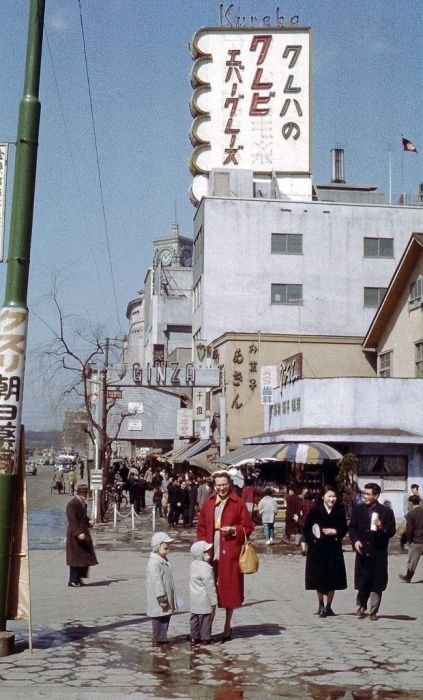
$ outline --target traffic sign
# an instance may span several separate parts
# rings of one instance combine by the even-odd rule
[[[97,491],[102,490],[103,474],[102,470],[97,469],[90,472],[90,481],[91,489]]]

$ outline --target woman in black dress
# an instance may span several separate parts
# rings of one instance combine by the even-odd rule
[[[347,588],[346,572],[342,547],[342,540],[347,531],[347,525],[344,506],[337,503],[337,495],[332,487],[325,486],[322,502],[312,508],[307,517],[304,528],[305,539],[308,545],[305,574],[305,590],[316,590],[319,604],[318,613],[320,617],[333,616],[332,603],[336,590],[342,590]],[[326,595],[326,606],[324,601]]]

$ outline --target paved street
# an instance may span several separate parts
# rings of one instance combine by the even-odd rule
[[[412,585],[401,584],[397,574],[405,569],[406,558],[394,542],[390,559],[390,585],[384,596],[379,621],[359,620],[354,616],[355,596],[352,584],[353,555],[347,546],[345,554],[349,577],[349,590],[336,593],[334,605],[338,617],[321,619],[315,615],[317,607],[314,592],[304,592],[304,560],[294,547],[278,544],[271,549],[264,546],[259,527],[255,538],[262,556],[259,573],[246,577],[246,605],[235,613],[233,641],[220,644],[223,616],[219,611],[214,625],[215,641],[211,646],[192,653],[187,642],[189,625],[187,572],[190,561],[191,532],[179,530],[170,555],[175,575],[180,611],[172,617],[170,632],[174,644],[168,652],[153,652],[150,640],[150,623],[145,614],[144,580],[149,547],[151,520],[145,519],[132,534],[128,529],[129,521],[122,521],[116,533],[109,527],[100,527],[95,534],[100,565],[93,568],[88,587],[77,589],[68,589],[63,546],[60,537],[31,551],[31,576],[33,607],[33,653],[28,650],[27,623],[9,622],[9,629],[16,630],[16,654],[0,660],[1,698],[98,698],[106,696],[148,698],[195,698],[207,700],[285,698],[323,699],[354,698],[423,698],[423,679],[421,671],[421,653],[423,638],[423,569],[421,563]],[[55,508],[63,510],[69,496],[56,497]]]

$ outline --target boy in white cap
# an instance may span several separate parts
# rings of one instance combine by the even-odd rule
[[[203,541],[196,541],[191,548],[191,553],[194,557],[194,561],[190,564],[190,578],[189,582],[190,594],[190,627],[191,647],[194,647],[201,643],[205,644],[209,644],[211,640],[211,633],[212,623],[215,615],[217,602],[217,595],[213,569],[210,563],[213,557],[213,544]]]
[[[147,615],[152,619],[152,630],[153,634],[152,641],[154,647],[167,648],[169,644],[167,633],[172,613],[177,609],[175,589],[171,567],[167,557],[170,543],[174,541],[166,532],[157,532],[152,536],[151,543],[152,550],[147,567],[146,589],[147,603]]]

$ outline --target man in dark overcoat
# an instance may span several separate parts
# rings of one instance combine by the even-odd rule
[[[382,597],[382,592],[386,589],[388,581],[388,549],[389,539],[394,536],[396,529],[395,517],[392,509],[379,503],[380,487],[377,483],[369,483],[364,486],[362,494],[364,502],[356,506],[353,510],[349,528],[349,535],[356,554],[355,567],[355,587],[358,592],[357,597],[358,608],[356,612],[357,616],[364,618],[369,601],[370,620],[376,620]]]
[[[66,509],[66,513],[68,522],[66,542],[66,563],[69,567],[69,576],[68,587],[79,587],[84,585],[82,579],[87,577],[89,567],[98,564],[91,536],[89,530],[93,523],[88,519],[87,510],[88,486],[85,484],[79,484],[76,489],[76,494],[69,502]]]

